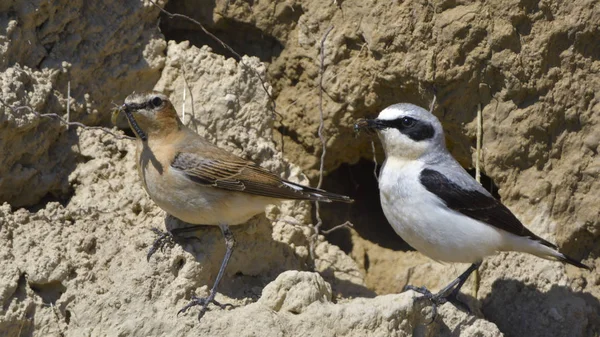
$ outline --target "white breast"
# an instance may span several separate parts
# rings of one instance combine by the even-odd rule
[[[447,208],[442,200],[425,189],[419,181],[419,175],[423,167],[423,163],[416,161],[409,161],[393,158],[388,158],[383,167],[379,181],[381,204],[386,217],[398,235],[414,248],[433,259],[441,261],[471,263],[477,262],[499,250],[502,244],[502,234],[499,230]]]

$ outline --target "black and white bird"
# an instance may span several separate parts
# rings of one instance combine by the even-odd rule
[[[375,130],[381,140],[386,156],[379,178],[380,199],[385,216],[398,235],[414,248],[431,258],[438,261],[472,264],[465,272],[438,293],[433,294],[423,287],[406,287],[423,294],[432,301],[434,307],[447,301],[465,305],[455,297],[471,273],[479,267],[484,257],[492,255],[500,251],[516,251],[528,253],[547,259],[562,261],[589,270],[589,267],[558,251],[555,245],[536,235],[525,227],[508,208],[496,199],[465,171],[446,149],[442,125],[435,116],[423,108],[410,104],[403,103],[393,105],[383,110],[376,119],[361,119],[355,125],[356,130]]]

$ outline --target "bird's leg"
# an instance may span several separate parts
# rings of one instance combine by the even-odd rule
[[[436,294],[431,293],[426,287],[417,287],[410,285],[405,286],[404,290],[412,290],[424,295],[421,298],[429,300],[432,302],[432,318],[430,323],[434,321],[437,315],[437,307],[449,301],[466,312],[470,312],[468,306],[462,301],[457,298],[458,293],[470,275],[480,266],[481,262],[473,264],[464,272]]]
[[[222,305],[214,299],[216,295],[218,286],[226,268],[233,251],[235,244],[234,236],[227,225],[219,225],[220,228],[225,239],[226,247],[226,252],[213,286],[208,297],[203,298],[199,298],[193,295],[190,302],[178,312],[178,314],[186,312],[191,307],[198,305],[202,306],[198,315],[198,320],[200,320],[208,309],[208,305],[212,303],[218,306],[222,309],[228,305]]]
[[[461,307],[465,312],[470,313],[470,310],[467,304],[461,300],[458,299],[457,295],[459,294],[460,290],[469,277],[473,272],[477,271],[482,262],[478,262],[473,264],[455,280],[454,279],[453,283],[459,280],[451,293],[446,296],[446,300],[452,303],[457,307]]]
[[[158,237],[154,241],[149,250],[147,254],[147,261],[149,261],[151,257],[156,251],[161,250],[166,246],[172,247],[175,243],[175,237],[179,236],[185,233],[193,232],[197,231],[201,227],[205,227],[202,225],[196,225],[180,228],[176,228],[170,231],[163,232],[159,229],[153,226],[150,231],[154,232]]]

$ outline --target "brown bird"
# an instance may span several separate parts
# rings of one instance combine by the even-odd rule
[[[265,206],[289,199],[329,202],[336,201],[351,203],[352,198],[296,184],[285,180],[250,161],[234,155],[216,146],[203,138],[182,123],[167,96],[159,92],[131,93],[116,113],[123,112],[137,138],[138,171],[144,187],[152,200],[161,208],[171,215],[185,222],[196,225],[212,225],[219,226],[225,239],[227,249],[217,277],[208,297],[204,298],[193,297],[190,303],[180,310],[180,313],[195,305],[202,305],[198,318],[204,315],[210,302],[223,307],[214,300],[217,288],[234,248],[235,240],[228,226],[242,224],[257,214],[264,212]],[[164,237],[159,237],[150,251],[149,255],[155,251],[158,243],[164,242]],[[185,230],[193,227],[183,228],[181,232]]]

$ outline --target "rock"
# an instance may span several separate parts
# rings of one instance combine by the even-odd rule
[[[394,295],[379,296],[371,299],[359,298],[335,304],[330,301],[331,292],[327,283],[316,273],[289,271],[283,273],[264,288],[261,299],[257,302],[241,308],[225,312],[217,317],[211,325],[199,325],[199,335],[240,336],[264,335],[269,336],[336,336],[340,335],[349,336],[452,336],[456,331],[471,336],[503,336],[494,325],[484,320],[473,317],[469,319],[467,314],[458,311],[449,304],[442,306],[438,318],[431,324],[427,324],[428,302],[415,301],[414,296],[421,296],[411,292]]]
[[[282,311],[297,314],[302,313],[306,307],[315,302],[330,302],[332,297],[331,286],[324,281],[318,274],[306,272],[290,271],[286,271],[278,276],[277,279],[268,285],[263,290],[262,295],[258,303],[263,305],[274,311],[278,312]]]

